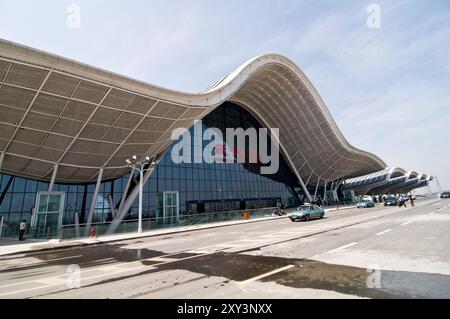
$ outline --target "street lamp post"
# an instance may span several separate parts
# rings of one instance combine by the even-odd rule
[[[139,171],[140,178],[139,179],[139,191],[138,224],[138,233],[142,233],[142,220],[143,200],[143,186],[144,172],[153,169],[156,163],[153,161],[150,163],[150,157],[147,156],[143,162],[138,161],[136,155],[133,155],[131,159],[132,160],[128,159],[126,160],[127,166],[128,166]],[[151,163],[149,168],[145,169],[145,165]]]

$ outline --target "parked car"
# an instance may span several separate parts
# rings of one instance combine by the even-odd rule
[[[397,198],[395,197],[388,197],[384,203],[384,206],[397,206],[398,204]]]
[[[375,205],[373,201],[367,200],[362,200],[357,203],[357,208],[364,208],[375,207]]]
[[[450,198],[450,192],[443,192],[440,196],[441,199],[446,199]]]
[[[311,219],[321,219],[323,218],[325,214],[325,210],[321,207],[318,206],[314,204],[306,204],[301,206],[295,210],[289,213],[288,216],[291,220],[293,222],[300,220],[308,221]]]

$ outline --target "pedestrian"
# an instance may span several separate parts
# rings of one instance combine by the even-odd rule
[[[404,207],[406,208],[408,206],[406,206],[404,198],[400,197],[399,202],[399,208]]]
[[[272,211],[272,215],[271,213],[272,217],[278,216],[278,209],[277,208],[273,208]]]
[[[410,203],[413,208],[415,206],[414,201],[414,199],[412,195],[410,195]]]
[[[19,227],[19,240],[22,241],[24,240],[24,236],[26,229],[26,221],[25,219],[21,221]]]

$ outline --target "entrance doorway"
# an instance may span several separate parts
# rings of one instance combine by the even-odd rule
[[[179,215],[179,193],[174,191],[166,191],[168,192],[159,193],[157,196],[157,201],[158,205],[157,214],[158,220],[168,224],[177,222]]]
[[[62,223],[63,214],[65,197],[65,192],[38,192],[36,198],[35,210],[31,222],[33,237],[38,238],[57,238],[59,235],[60,227]]]

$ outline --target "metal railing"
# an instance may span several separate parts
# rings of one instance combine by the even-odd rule
[[[176,217],[164,217],[146,218],[142,220],[142,228],[144,232],[147,231],[168,228],[202,224],[234,220],[244,220],[244,213],[248,213],[247,218],[252,219],[270,216],[274,207],[269,208],[233,211],[215,213],[210,213],[187,215],[180,215]],[[83,224],[61,225],[58,234],[58,238],[62,240],[91,237],[91,228],[96,236],[110,235],[108,231],[112,221],[107,222],[93,222],[88,229],[88,224]],[[117,228],[114,234],[137,232],[138,226],[138,219],[123,220]]]

